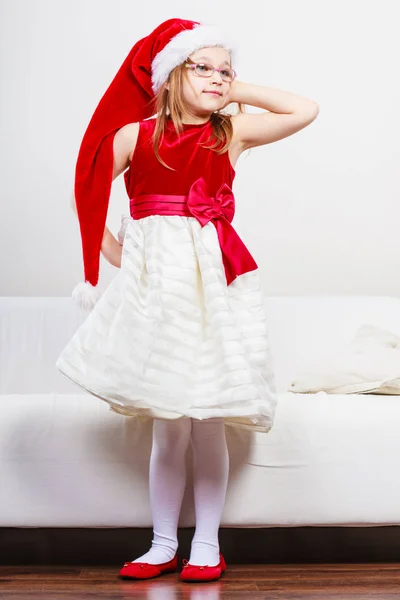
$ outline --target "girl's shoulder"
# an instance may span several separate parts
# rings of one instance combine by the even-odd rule
[[[154,128],[156,121],[156,117],[151,118],[126,124],[117,131],[116,135],[124,138],[133,139],[137,139],[141,129],[142,130],[150,130]]]
[[[139,122],[135,122],[133,123],[129,123],[117,130],[115,134],[113,142],[114,163],[124,165],[131,163],[132,156],[136,147],[140,129]]]
[[[116,133],[114,139],[114,157],[121,155],[121,161],[125,158],[128,162],[130,164],[139,140],[144,143],[150,140],[155,127],[156,119],[155,117],[127,124],[119,129]]]

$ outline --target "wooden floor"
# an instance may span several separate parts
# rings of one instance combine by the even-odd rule
[[[37,566],[0,566],[0,599],[25,600],[85,600],[97,598],[104,600],[140,599],[147,600],[217,600],[221,599],[278,600],[326,600],[367,600],[373,598],[392,600],[400,600],[400,563],[363,563],[341,564],[328,563],[324,564],[277,564],[229,565],[219,581],[200,584],[179,582],[179,573],[169,574],[147,581],[122,580],[118,576],[119,566]]]

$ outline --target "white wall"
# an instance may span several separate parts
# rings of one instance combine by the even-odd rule
[[[128,0],[0,0],[1,122],[1,162],[2,166],[0,255],[1,259],[0,295],[67,296],[83,275],[78,223],[69,204],[76,158],[83,133],[97,104],[134,43],[167,18],[176,17],[212,22],[225,28],[240,41],[240,55],[236,64],[240,79],[290,91],[318,101],[320,114],[310,126],[290,138],[253,150],[238,160],[235,184],[236,212],[235,225],[260,266],[263,286],[268,295],[339,294],[400,295],[400,203],[398,170],[400,121],[398,62],[400,54],[396,0],[280,0],[250,0],[239,2],[204,0],[187,3],[182,0],[156,1],[150,4]],[[114,184],[107,224],[116,236],[122,212],[130,212],[121,176]],[[102,258],[100,289],[104,288],[117,271]]]

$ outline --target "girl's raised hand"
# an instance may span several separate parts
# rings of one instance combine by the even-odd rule
[[[230,84],[226,99],[223,109],[224,108],[230,103],[237,102],[236,98],[236,94],[235,94],[237,86],[237,80],[235,80]]]

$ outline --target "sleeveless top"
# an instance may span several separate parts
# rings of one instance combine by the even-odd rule
[[[168,169],[157,160],[153,147],[152,135],[155,127],[156,118],[139,122],[138,138],[129,169],[124,173],[125,185],[130,201],[130,211],[133,219],[140,219],[152,215],[175,215],[195,217],[203,227],[211,221],[215,227],[221,249],[227,285],[231,283],[241,274],[257,269],[257,264],[231,224],[235,211],[235,201],[231,187],[235,174],[227,152],[219,154],[209,148],[204,148],[201,144],[209,145],[212,132],[212,125],[210,121],[200,124],[185,124],[183,132],[178,136],[171,119],[167,121],[159,151],[160,156],[164,162],[175,170]]]
[[[183,130],[179,136],[175,130],[172,120],[167,121],[164,132],[164,138],[160,145],[159,152],[161,158],[169,166],[177,170],[171,170],[162,165],[156,158],[153,147],[152,136],[155,127],[156,119],[152,118],[139,123],[139,132],[136,147],[133,154],[131,165],[124,175],[126,188],[129,198],[146,194],[163,194],[186,195],[194,181],[201,177],[205,179],[208,189],[208,193],[213,196],[224,182],[231,187],[235,176],[235,171],[230,162],[228,151],[219,156],[215,151],[203,147],[199,144],[213,144],[209,140],[213,128],[210,121],[200,124],[183,124]]]

